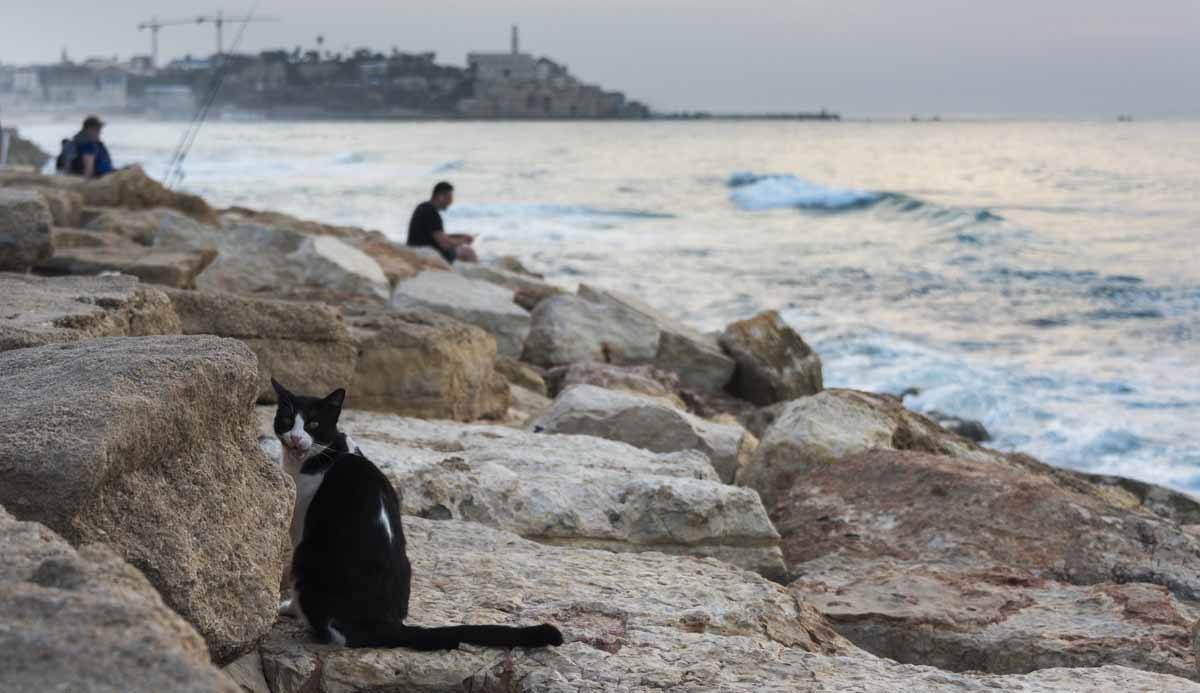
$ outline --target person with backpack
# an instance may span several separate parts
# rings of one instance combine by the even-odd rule
[[[62,150],[57,161],[57,168],[60,173],[83,176],[85,178],[99,178],[115,170],[108,149],[101,139],[101,134],[104,124],[97,116],[91,115],[84,120],[81,130],[71,139],[62,140]]]

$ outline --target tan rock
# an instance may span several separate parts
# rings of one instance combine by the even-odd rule
[[[177,288],[193,288],[197,277],[216,258],[217,252],[210,250],[177,252],[156,250],[151,248],[120,246],[114,245],[107,246],[64,248],[56,248],[53,256],[37,265],[38,272],[51,275],[92,275],[108,272],[114,272],[134,276],[147,283]]]
[[[523,387],[544,396],[548,394],[547,385],[542,375],[534,368],[513,358],[502,356],[498,356],[496,363],[496,370],[508,380],[510,384]]]
[[[42,197],[50,211],[55,226],[72,227],[81,226],[82,220],[83,200],[82,195],[75,191],[58,187],[42,186],[35,189]]]
[[[249,649],[274,621],[293,496],[283,472],[256,449],[252,408],[257,388],[257,364],[251,351],[235,340],[182,336],[101,339],[10,351],[0,354],[0,387],[8,404],[0,413],[0,502],[19,518],[44,523],[78,546],[102,540],[146,575],[171,606],[203,635],[216,662],[228,662]]]
[[[272,378],[296,390],[324,395],[338,388],[348,387],[353,380],[358,356],[355,345],[338,310],[326,304],[268,300],[217,292],[170,290],[168,294],[181,321],[183,334],[205,334],[235,338],[248,345],[258,358],[258,403],[276,402],[276,394],[270,383]]]
[[[135,277],[126,276],[76,277],[48,278],[4,273],[0,273],[0,294],[6,299],[0,311],[0,351],[106,336],[136,336],[180,333],[181,326],[169,299],[158,289],[140,285]]]
[[[75,550],[46,527],[30,522],[18,522],[0,507],[0,612],[0,690],[16,693],[51,691],[81,691],[112,693],[236,693],[239,689],[210,663],[206,645],[194,629],[168,608],[143,575],[100,543]]]
[[[483,328],[495,338],[498,354],[516,358],[521,355],[526,336],[529,332],[530,318],[527,312],[513,303],[512,291],[484,281],[469,279],[454,272],[429,271],[397,283],[390,304],[397,310],[429,310]]]
[[[51,243],[56,252],[62,249],[79,248],[94,248],[98,247],[119,248],[131,251],[136,251],[142,249],[140,245],[120,235],[111,232],[90,230],[81,228],[53,227],[51,231]]]
[[[509,385],[495,369],[496,347],[494,338],[481,329],[426,311],[403,311],[394,313],[373,312],[348,318],[358,357],[353,384],[349,389],[348,406],[385,411],[407,416],[469,420],[504,417],[510,403]]]
[[[197,229],[211,233],[216,231],[215,227],[206,226],[175,210],[167,208],[135,209],[96,207],[84,210],[84,227],[90,230],[107,232],[119,235],[138,244],[146,246],[154,245],[161,232],[170,231],[176,228]]]
[[[776,311],[768,311],[749,319],[733,323],[726,328],[720,338],[720,344],[737,363],[729,389],[733,394],[761,406],[815,394],[823,389],[823,378],[820,358],[791,327],[785,324]]]
[[[203,223],[217,224],[217,213],[201,198],[194,195],[172,191],[147,176],[139,166],[133,166],[107,175],[101,178],[88,180],[75,179],[74,189],[81,194],[85,205],[103,207],[118,207],[135,210],[165,207],[177,210]]]
[[[532,324],[524,346],[522,360],[547,368],[581,362],[599,362],[619,364],[635,364],[652,362],[656,353],[660,331],[652,320],[633,312],[589,301],[570,295],[557,295],[539,301],[532,313]]]
[[[53,221],[49,208],[40,194],[32,190],[10,189],[0,189],[0,271],[25,272],[51,255],[50,231]]]
[[[678,393],[680,384],[676,376],[648,365],[634,366],[621,366],[596,362],[584,362],[550,369],[546,375],[548,394],[555,397],[572,385],[593,385],[607,389],[649,396],[670,402],[679,409],[687,409]]]

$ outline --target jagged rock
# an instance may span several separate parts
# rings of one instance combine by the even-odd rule
[[[190,288],[194,286],[197,276],[217,257],[213,250],[176,252],[140,247],[121,247],[115,246],[56,248],[53,256],[37,265],[37,271],[51,275],[92,275],[108,272],[116,272],[137,277],[144,282],[178,288]]]
[[[339,312],[326,304],[267,300],[216,292],[188,291],[167,291],[181,322],[183,334],[204,334],[235,338],[248,345],[258,358],[258,403],[276,402],[276,394],[269,381],[274,378],[289,387],[323,395],[350,384],[354,376],[357,359],[357,350]]]
[[[203,223],[214,224],[218,222],[216,212],[199,196],[170,190],[148,177],[140,167],[132,166],[95,179],[86,180],[74,179],[73,189],[81,194],[85,205],[100,207],[117,207],[134,210],[164,207],[177,210]]]
[[[253,651],[228,665],[221,670],[239,687],[242,693],[274,693],[267,681],[261,658],[257,651]]]
[[[351,241],[354,245],[377,261],[385,272],[392,288],[400,281],[414,277],[424,270],[449,271],[449,265],[439,257],[437,262],[415,252],[410,248],[393,242],[380,235],[377,237],[373,235]]]
[[[723,482],[732,483],[739,468],[747,463],[757,444],[755,438],[739,425],[719,424],[693,416],[657,399],[588,385],[574,385],[563,391],[554,402],[553,406],[530,425],[537,432],[587,435],[626,443],[655,452],[697,450],[708,457]]]
[[[496,360],[496,369],[510,384],[523,387],[529,390],[544,396],[548,395],[547,385],[542,375],[534,368],[513,358],[501,356]]]
[[[1188,678],[1198,677],[1190,646],[1190,633],[1197,613],[1160,586],[1139,583],[1078,586],[1039,578],[1024,570],[983,564],[969,568],[899,561],[888,558],[862,559],[832,554],[804,564],[804,575],[789,587],[799,597],[813,602],[847,638],[874,654],[907,663],[931,665],[954,671],[984,671],[997,674],[1020,673],[1055,667],[1088,667],[1115,664]]]
[[[724,353],[715,338],[703,335],[637,299],[614,291],[602,289],[584,284],[579,287],[579,296],[586,300],[610,306],[616,310],[638,315],[654,323],[660,332],[653,362],[657,367],[676,373],[684,386],[704,390],[721,390],[730,380],[734,371],[734,361]]]
[[[511,389],[512,403],[503,423],[514,427],[524,429],[536,418],[540,416],[552,406],[553,401],[545,395],[518,385],[513,385]]]
[[[341,294],[369,296],[387,301],[390,291],[390,284],[381,267],[369,256],[353,246],[334,237],[313,237],[304,241],[295,252],[284,259],[299,270],[305,284],[317,286]]]
[[[550,369],[546,375],[548,394],[555,398],[567,387],[584,384],[649,396],[669,401],[680,409],[687,408],[677,394],[680,386],[677,376],[647,365],[637,366],[619,366],[596,362],[584,362]]]
[[[404,311],[394,313],[375,312],[349,318],[351,333],[358,355],[355,373],[348,400],[350,406],[385,411],[407,416],[464,420],[503,418],[510,404],[509,385],[496,370],[496,344],[493,337],[479,328],[427,311]]]
[[[28,166],[35,170],[41,170],[50,159],[50,155],[43,151],[33,142],[20,137],[16,128],[4,128],[3,132],[9,134],[7,166]]]
[[[237,693],[238,688],[210,663],[208,649],[196,631],[166,606],[145,577],[102,544],[87,545],[77,551],[47,528],[32,522],[18,522],[0,507],[0,631],[0,690],[12,692],[73,691],[139,693]]]
[[[497,268],[508,272],[526,276],[534,279],[541,280],[545,278],[543,274],[538,273],[531,270],[517,257],[509,255],[497,257],[493,262],[492,265]]]
[[[547,296],[566,292],[560,288],[527,274],[514,272],[502,268],[476,263],[459,262],[454,265],[455,271],[461,275],[468,278],[491,283],[514,292],[524,292],[528,295],[540,295]]]
[[[180,333],[181,326],[169,299],[158,289],[139,285],[137,278],[124,276],[76,277],[51,278],[0,273],[0,296],[4,296],[4,305],[0,309],[0,351],[106,336],[137,336]]]
[[[428,517],[472,520],[502,528],[540,542],[623,552],[652,551],[688,555],[711,556],[776,578],[783,572],[776,536],[756,493],[722,484],[708,461],[700,452],[654,453],[620,443],[582,436],[545,436],[498,426],[471,426],[416,420],[349,410],[344,412],[340,424],[401,491],[404,513]],[[276,445],[270,433],[270,411],[260,414],[260,430]]]
[[[940,426],[952,432],[976,443],[982,443],[991,440],[991,436],[984,424],[978,421],[965,419],[935,410],[928,413],[928,417]]]
[[[50,256],[52,250],[50,234],[53,219],[44,198],[36,191],[16,189],[0,189],[0,271],[25,272]]]
[[[62,249],[79,248],[117,248],[129,251],[136,251],[141,250],[142,246],[122,236],[113,233],[79,228],[53,227],[51,231],[51,242],[55,252]]]
[[[775,311],[767,311],[749,319],[733,323],[726,328],[718,342],[737,363],[729,389],[733,394],[761,406],[815,394],[823,389],[821,359]]]
[[[958,456],[983,462],[1001,457],[946,431],[924,417],[909,411],[896,398],[849,390],[828,390],[816,395],[789,402],[761,439],[761,443],[749,464],[739,470],[737,483],[757,489],[769,509],[781,494],[785,494],[795,480],[804,476],[815,468],[835,463],[843,457],[870,449],[919,450]]]
[[[554,622],[563,632],[568,643],[554,650],[502,650],[468,647],[452,652],[415,652],[404,650],[354,650],[316,646],[292,619],[282,620],[260,648],[264,669],[275,693],[343,693],[400,690],[414,693],[452,690],[605,693],[612,691],[706,691],[790,693],[860,691],[954,692],[980,690],[1086,693],[1098,691],[1165,691],[1195,693],[1200,686],[1179,678],[1118,667],[1046,670],[1023,676],[960,674],[877,659],[850,646],[806,603],[781,596],[778,586],[714,562],[649,554],[619,557],[595,551],[539,546],[498,531],[456,521],[434,522],[405,518],[414,570],[412,621],[417,624]]]
[[[499,287],[487,282],[469,279],[452,272],[427,271],[398,283],[392,297],[392,306],[399,310],[418,309],[430,310],[482,328],[495,337],[498,354],[515,358],[520,356],[530,325],[530,316],[512,301],[512,291]]]
[[[650,320],[639,314],[592,302],[570,295],[560,295],[547,298],[538,303],[532,314],[532,325],[525,343],[522,360],[544,367],[551,367],[589,361],[623,364],[646,363],[652,361],[657,351],[659,335],[658,327]]]
[[[762,438],[768,430],[785,410],[789,403],[784,401],[770,405],[749,409],[741,413],[737,418],[743,426],[757,437]]]
[[[0,355],[0,388],[7,404],[0,412],[0,501],[17,518],[45,523],[76,546],[103,541],[147,576],[169,605],[203,634],[216,661],[225,663],[248,649],[274,621],[293,497],[283,472],[255,447],[253,405],[257,387],[257,364],[252,352],[238,341],[207,337],[177,336],[103,339],[8,351]]]

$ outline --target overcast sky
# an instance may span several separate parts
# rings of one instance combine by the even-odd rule
[[[436,51],[440,62],[462,65],[469,50],[506,50],[510,23],[520,24],[523,50],[565,62],[577,76],[624,92],[661,110],[778,111],[827,107],[847,114],[892,113],[1200,114],[1200,0],[638,0],[418,0],[262,0],[257,13],[280,17],[280,22],[249,25],[243,49],[314,47],[317,34],[325,35],[325,48],[337,50],[363,45],[382,50]],[[213,12],[222,5],[173,0],[45,0],[36,3],[4,0],[0,3],[0,63],[54,61],[66,45],[72,58],[149,52],[149,35],[136,29],[137,23],[156,15],[165,21]],[[161,30],[161,57],[211,53],[216,45],[212,26],[179,26]],[[246,12],[254,0],[224,4],[226,13]]]

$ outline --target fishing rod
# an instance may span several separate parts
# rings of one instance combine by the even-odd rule
[[[222,59],[222,53],[217,53],[217,59],[222,61],[218,66],[203,100],[174,152],[164,177],[164,184],[169,190],[182,181],[184,177],[183,165],[219,93],[228,72],[228,62]],[[257,0],[249,13],[243,18],[229,54],[236,54],[241,44],[247,26],[253,19],[258,7]]]

